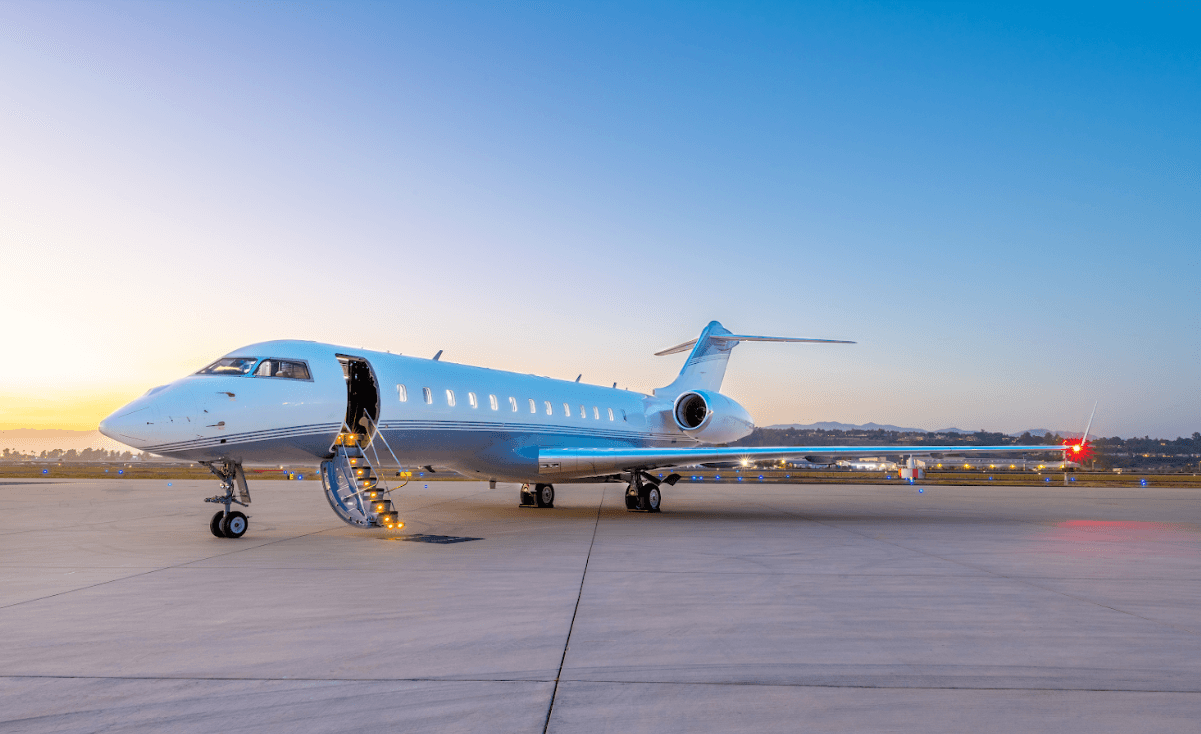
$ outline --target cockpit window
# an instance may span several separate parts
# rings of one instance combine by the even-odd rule
[[[254,377],[267,377],[306,380],[311,380],[309,369],[304,362],[269,358],[262,361],[254,373]]]
[[[244,375],[250,372],[258,361],[258,358],[236,358],[222,358],[196,373],[200,375],[214,375],[237,376]]]

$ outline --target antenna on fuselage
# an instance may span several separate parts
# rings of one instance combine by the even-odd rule
[[[582,377],[582,373],[580,373],[577,377],[575,381],[577,383],[579,383]]]
[[[438,361],[443,353],[444,350],[439,350],[432,359],[434,360],[432,361]]]

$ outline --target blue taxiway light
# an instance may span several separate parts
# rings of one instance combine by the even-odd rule
[[[303,480],[304,478],[303,474],[297,474],[296,476],[296,480]]]
[[[919,487],[918,492],[919,494],[924,493],[924,489],[920,488]]]
[[[170,482],[169,481],[167,486],[172,486],[172,483]]]
[[[119,470],[118,473],[119,475],[123,475],[123,470]]]
[[[42,474],[46,474],[48,473],[48,469],[43,469],[42,472]]]

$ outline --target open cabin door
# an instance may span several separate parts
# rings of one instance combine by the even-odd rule
[[[347,408],[345,420],[350,432],[370,436],[378,421],[380,409],[380,397],[377,380],[368,361],[362,358],[345,355],[336,355],[342,367],[347,387]]]

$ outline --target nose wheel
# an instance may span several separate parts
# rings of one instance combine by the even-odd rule
[[[248,529],[248,517],[237,510],[227,514],[223,511],[219,511],[212,518],[210,522],[210,530],[215,537],[236,539],[242,537]]]

